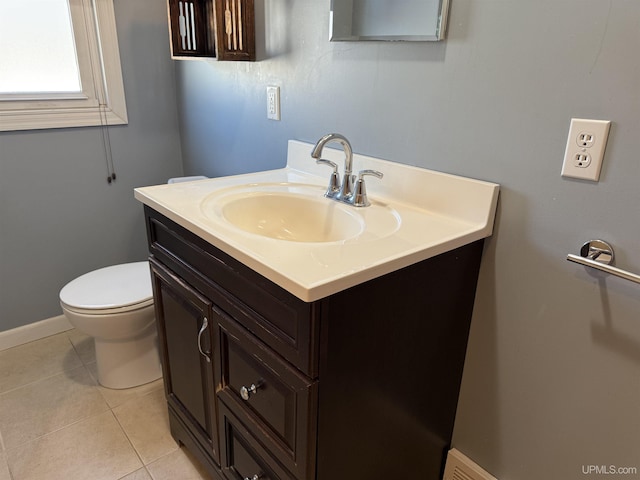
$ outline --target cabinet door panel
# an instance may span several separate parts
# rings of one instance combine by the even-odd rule
[[[211,303],[187,284],[158,263],[152,260],[153,279],[156,314],[162,353],[165,388],[168,404],[185,423],[191,426],[192,433],[209,446],[211,456],[218,462],[217,428],[213,372],[215,328],[211,324]]]

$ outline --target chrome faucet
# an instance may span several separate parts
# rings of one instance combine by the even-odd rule
[[[340,200],[345,201],[352,195],[353,191],[354,175],[352,175],[352,169],[353,153],[351,145],[347,138],[340,134],[335,133],[331,133],[322,137],[316,144],[311,153],[312,158],[315,158],[317,163],[331,165],[334,169],[330,187],[327,191],[326,196]],[[340,143],[343,148],[345,155],[345,161],[342,185],[338,188],[339,182],[339,177],[337,173],[337,166],[332,162],[321,159],[321,156],[324,146],[333,141]],[[333,189],[337,187],[337,191]]]
[[[325,196],[332,199],[358,207],[365,207],[370,205],[366,194],[366,190],[363,177],[366,175],[372,175],[382,179],[383,173],[372,170],[360,170],[354,193],[354,182],[356,176],[352,174],[353,153],[352,148],[347,138],[340,134],[332,133],[324,136],[317,142],[311,153],[312,158],[316,159],[316,163],[326,165],[333,168],[333,172]],[[333,141],[337,142],[342,145],[345,155],[345,163],[342,183],[340,186],[340,180],[337,163],[321,158],[321,156],[324,146]]]

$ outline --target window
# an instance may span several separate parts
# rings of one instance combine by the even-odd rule
[[[127,124],[127,117],[112,0],[0,0],[0,112],[0,131],[103,125]]]

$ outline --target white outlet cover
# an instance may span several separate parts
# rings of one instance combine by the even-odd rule
[[[564,177],[568,177],[594,181],[598,181],[600,174],[610,127],[611,121],[572,118],[571,120],[561,175]]]
[[[280,86],[267,86],[267,118],[273,120],[280,121]]]

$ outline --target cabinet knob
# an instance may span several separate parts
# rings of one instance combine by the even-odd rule
[[[245,477],[244,480],[259,480],[263,477],[260,475],[256,474],[251,477]]]
[[[261,386],[259,382],[258,385],[252,383],[249,387],[243,386],[240,389],[240,395],[243,400],[248,401],[250,397],[252,394],[256,394],[258,389]]]

